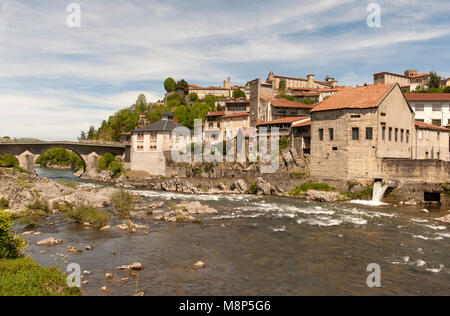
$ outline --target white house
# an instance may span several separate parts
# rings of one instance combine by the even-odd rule
[[[436,126],[446,126],[450,124],[450,93],[405,93],[405,97],[414,111],[415,115],[417,121],[435,125]]]

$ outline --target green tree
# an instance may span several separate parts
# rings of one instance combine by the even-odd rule
[[[185,95],[188,95],[189,93],[189,84],[183,79],[176,84],[176,89],[184,92]]]
[[[137,99],[136,102],[135,107],[137,111],[142,112],[146,111],[147,105],[147,100],[144,94],[140,94]]]
[[[87,138],[90,139],[94,139],[96,132],[94,125],[93,127],[92,125],[89,129],[88,133],[87,134]]]
[[[285,91],[286,89],[286,80],[284,79],[282,79],[279,84],[279,86],[278,90],[281,91]]]
[[[22,251],[25,246],[25,240],[21,238],[16,237],[11,231],[14,224],[13,220],[13,216],[9,214],[4,212],[0,212],[0,259],[12,259],[20,257]]]
[[[196,93],[190,93],[189,95],[189,99],[191,102],[195,102],[199,100],[198,94]]]
[[[240,88],[233,91],[233,98],[237,99],[242,98],[246,99],[246,95],[244,91],[243,92]]]
[[[170,77],[164,81],[164,87],[165,89],[168,93],[173,92],[177,89],[177,85],[174,79]]]
[[[83,131],[82,130],[79,138],[79,140],[86,140],[87,137],[85,132]]]
[[[309,99],[311,98],[305,98],[302,102],[303,104],[312,105],[315,103]]]
[[[115,156],[111,153],[106,153],[100,158],[99,163],[99,169],[100,171],[107,170],[111,164],[111,163],[115,161]]]
[[[450,93],[450,86],[448,86],[444,88],[443,93]]]
[[[441,78],[435,71],[431,71],[430,74],[430,78],[429,87],[430,89],[435,88],[440,88],[441,82]]]

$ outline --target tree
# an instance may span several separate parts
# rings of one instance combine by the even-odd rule
[[[441,77],[437,75],[438,74],[434,71],[431,71],[430,74],[430,78],[429,87],[430,89],[435,88],[440,88],[441,82]]]
[[[176,84],[176,90],[178,90],[183,91],[185,95],[188,95],[189,93],[189,84],[183,79]]]
[[[279,86],[278,90],[281,91],[285,91],[286,89],[286,80],[284,79],[282,79],[279,84]]]
[[[94,126],[91,126],[89,129],[87,136],[88,139],[93,139],[95,137],[96,131]]]
[[[448,86],[444,88],[443,93],[450,93],[450,86]]]
[[[237,99],[242,98],[246,99],[246,96],[245,91],[244,93],[241,89],[237,89],[233,91],[233,98]]]
[[[142,112],[146,111],[147,107],[147,100],[144,94],[140,94],[137,99],[136,101],[135,108],[140,112]]]
[[[79,138],[79,140],[86,140],[86,133],[83,131],[82,130]]]
[[[190,93],[189,95],[189,99],[191,102],[195,102],[198,101],[199,98],[197,93]]]
[[[309,99],[311,98],[305,98],[302,102],[303,104],[312,105],[315,103]]]
[[[166,79],[164,83],[164,87],[165,89],[168,93],[173,92],[177,89],[177,85],[174,79],[170,77]]]

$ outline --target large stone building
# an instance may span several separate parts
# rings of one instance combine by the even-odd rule
[[[242,86],[231,86],[231,77],[228,77],[226,81],[225,79],[222,87],[216,86],[203,87],[198,85],[194,85],[190,84],[189,87],[189,93],[196,93],[200,99],[204,99],[206,96],[211,95],[216,97],[231,98],[234,91],[239,89],[243,91],[246,95],[246,97],[249,97],[249,88]]]
[[[192,139],[191,132],[185,127],[177,123],[174,119],[172,113],[169,112],[162,115],[162,120],[135,130],[131,134],[131,145],[130,164],[132,170],[137,170],[146,171],[153,175],[166,175],[166,164],[164,156],[164,152],[179,147],[180,150],[189,145]],[[172,133],[175,128],[184,128],[186,135],[180,135],[176,137],[172,137]]]
[[[415,113],[416,120],[426,123],[431,124],[438,126],[447,126],[450,122],[450,93],[406,93],[405,96]]]
[[[298,102],[290,101],[285,99],[277,98],[279,99],[271,98],[261,98],[260,102],[259,115],[259,121],[263,122],[270,121],[290,117],[309,115],[310,112],[314,105],[306,104]]]
[[[337,86],[337,81],[333,78],[327,76],[325,81],[321,81],[315,80],[315,76],[312,74],[307,75],[307,79],[275,75],[273,72],[270,72],[266,80],[267,83],[274,85],[275,89],[279,89],[284,85],[284,89],[307,88],[312,88],[316,89],[327,88],[333,88]]]
[[[377,85],[395,84],[398,83],[403,91],[415,91],[419,87],[426,89],[428,89],[431,76],[429,73],[423,73],[419,74],[417,70],[406,70],[403,75],[389,72],[383,72],[377,73],[373,75],[374,79],[374,84]]]
[[[414,132],[415,128],[413,111],[404,97],[399,85],[394,85],[386,85],[368,86],[340,91],[318,105],[311,112],[311,175],[318,178],[357,179],[370,179],[381,178],[385,176],[381,170],[382,158],[394,158],[413,159]]]

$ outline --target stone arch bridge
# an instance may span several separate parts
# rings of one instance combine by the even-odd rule
[[[125,144],[117,143],[84,142],[73,142],[63,141],[61,142],[0,142],[0,154],[10,154],[15,156],[18,160],[21,167],[29,171],[33,170],[36,161],[39,156],[48,150],[54,148],[66,148],[78,154],[84,162],[85,168],[85,173],[94,172],[98,165],[99,158],[106,153],[111,153],[117,156],[122,156],[125,162],[129,162],[129,152],[127,149]]]

